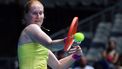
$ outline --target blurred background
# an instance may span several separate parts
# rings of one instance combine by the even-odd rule
[[[107,45],[106,45],[109,39],[115,40],[117,42],[116,47],[116,49],[119,54],[119,58],[121,58],[122,40],[122,1],[120,0],[39,0],[42,1],[45,7],[45,19],[43,25],[46,28],[50,30],[50,31],[43,30],[53,39],[62,38],[63,38],[67,36],[67,33],[73,17],[78,16],[79,18],[78,28],[78,32],[81,32],[85,34],[85,39],[81,44],[81,46],[85,55],[88,59],[89,64],[92,65],[98,60],[102,58],[101,52],[107,48]],[[0,50],[0,69],[18,69],[17,52],[17,44],[19,36],[21,32],[24,27],[22,23],[22,18],[23,18],[22,14],[24,5],[27,1],[28,0],[0,0],[0,45],[1,43]],[[58,52],[62,50],[58,48],[56,48],[51,50],[58,56]]]

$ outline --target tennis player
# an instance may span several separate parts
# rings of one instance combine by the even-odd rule
[[[81,53],[81,49],[79,46],[73,50],[76,52],[74,52],[70,55],[62,59],[58,60],[55,56],[51,51],[51,50],[48,49],[48,47],[61,45],[64,46],[65,42],[64,43],[65,39],[61,39],[53,40],[41,29],[42,23],[43,25],[44,15],[44,7],[42,3],[40,1],[36,0],[30,0],[30,2],[29,0],[25,6],[24,15],[24,22],[26,25],[26,26],[23,30],[20,36],[18,43],[18,53],[19,65],[19,69],[47,69],[47,65],[48,65],[53,69],[65,69],[67,68],[74,62],[82,56],[81,54],[82,52]]]

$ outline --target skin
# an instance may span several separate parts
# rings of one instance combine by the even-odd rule
[[[30,5],[29,10],[27,13],[26,12],[24,18],[27,26],[25,28],[22,32],[20,36],[20,38],[18,44],[18,45],[25,44],[31,42],[37,42],[47,47],[62,45],[63,47],[64,43],[64,39],[62,39],[52,40],[40,27],[42,26],[44,18],[44,7],[39,1],[35,1]],[[51,51],[50,49],[48,52],[48,55],[49,53],[48,58],[49,58],[47,63],[48,63],[49,66],[54,69],[65,69],[69,67],[69,66],[76,60],[72,58],[72,56],[73,54],[70,55],[60,60],[59,61]],[[78,45],[78,48],[74,49],[75,52],[74,53],[79,55],[80,53],[81,55],[81,49]]]

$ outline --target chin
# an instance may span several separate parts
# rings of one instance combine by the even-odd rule
[[[34,24],[36,24],[40,26],[42,25],[43,21],[35,21]]]
[[[39,23],[35,23],[41,27],[42,23],[38,22]]]

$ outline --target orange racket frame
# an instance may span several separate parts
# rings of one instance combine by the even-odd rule
[[[71,47],[73,43],[73,37],[72,37],[77,31],[78,21],[78,17],[74,17],[70,26],[67,37],[66,42],[64,47],[64,51],[68,51]]]

